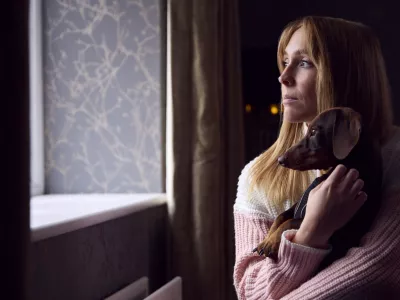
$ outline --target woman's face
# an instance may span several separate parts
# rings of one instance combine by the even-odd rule
[[[311,61],[305,50],[307,41],[304,29],[299,28],[292,36],[285,50],[284,61],[285,68],[279,78],[279,82],[281,83],[282,101],[284,108],[283,119],[289,123],[311,122],[317,114],[316,83],[317,69]]]

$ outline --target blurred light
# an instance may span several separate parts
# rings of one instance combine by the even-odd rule
[[[252,110],[252,106],[250,104],[246,104],[245,109],[246,113],[250,113]]]
[[[279,108],[276,104],[272,104],[270,107],[270,113],[273,115],[277,115],[279,112]]]

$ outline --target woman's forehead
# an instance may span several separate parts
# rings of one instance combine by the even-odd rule
[[[284,54],[287,55],[293,56],[294,55],[303,55],[308,53],[307,48],[307,36],[305,31],[304,28],[300,28],[294,32],[284,50]]]

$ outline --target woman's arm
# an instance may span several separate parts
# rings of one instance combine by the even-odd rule
[[[345,257],[336,261],[331,265],[281,299],[389,299],[397,299],[400,292],[400,214],[400,187],[393,187],[390,192],[388,190],[382,199],[382,206],[370,231],[362,240],[360,247],[350,249]]]
[[[290,292],[309,279],[318,267],[320,263],[330,251],[325,249],[317,249],[293,243],[291,242],[296,230],[286,231],[283,235],[277,261],[274,261],[269,258],[262,257],[252,253],[252,249],[264,239],[272,222],[261,215],[244,213],[237,211],[234,213],[235,221],[236,257],[234,272],[234,283],[239,299],[256,299],[260,300],[267,299],[279,299]]]
[[[321,262],[331,250],[329,249],[317,249],[293,243],[291,241],[296,231],[286,231],[283,236],[281,245],[277,261],[274,261],[269,258],[261,257],[251,252],[266,236],[273,221],[261,204],[265,203],[266,199],[259,199],[260,195],[249,193],[249,185],[248,174],[251,163],[244,168],[239,179],[237,196],[235,206],[234,218],[235,222],[236,260],[234,270],[234,283],[239,299],[278,299],[287,294],[311,277]]]

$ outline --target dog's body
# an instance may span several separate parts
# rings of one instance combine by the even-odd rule
[[[364,182],[363,191],[368,195],[368,199],[346,225],[334,233],[331,239],[332,248],[332,252],[323,262],[320,267],[321,269],[329,265],[335,260],[345,256],[347,251],[351,248],[359,246],[362,237],[369,231],[374,220],[379,210],[381,201],[382,173],[382,163],[381,150],[378,141],[372,139],[372,135],[362,130],[359,142],[347,158],[341,162],[345,166],[349,169],[353,168],[359,171],[360,177]]]
[[[333,108],[322,113],[310,124],[306,135],[299,143],[292,147],[279,159],[279,163],[285,167],[301,171],[317,169],[324,170],[329,170],[323,181],[338,164],[344,164],[348,170],[353,168],[359,171],[359,177],[365,182],[363,190],[368,194],[368,199],[359,210],[345,226],[335,232],[330,240],[332,251],[321,264],[319,270],[323,269],[334,261],[344,256],[350,248],[359,246],[361,238],[368,232],[380,207],[382,179],[382,162],[380,144],[364,127],[361,131],[361,118],[359,114],[348,108]],[[282,232],[288,229],[298,229],[303,221],[302,217],[296,209],[298,202],[288,210],[279,215],[272,225],[267,237],[255,250],[261,255],[263,254],[274,259],[278,253]],[[304,195],[302,200],[306,202],[308,197],[309,188]]]

